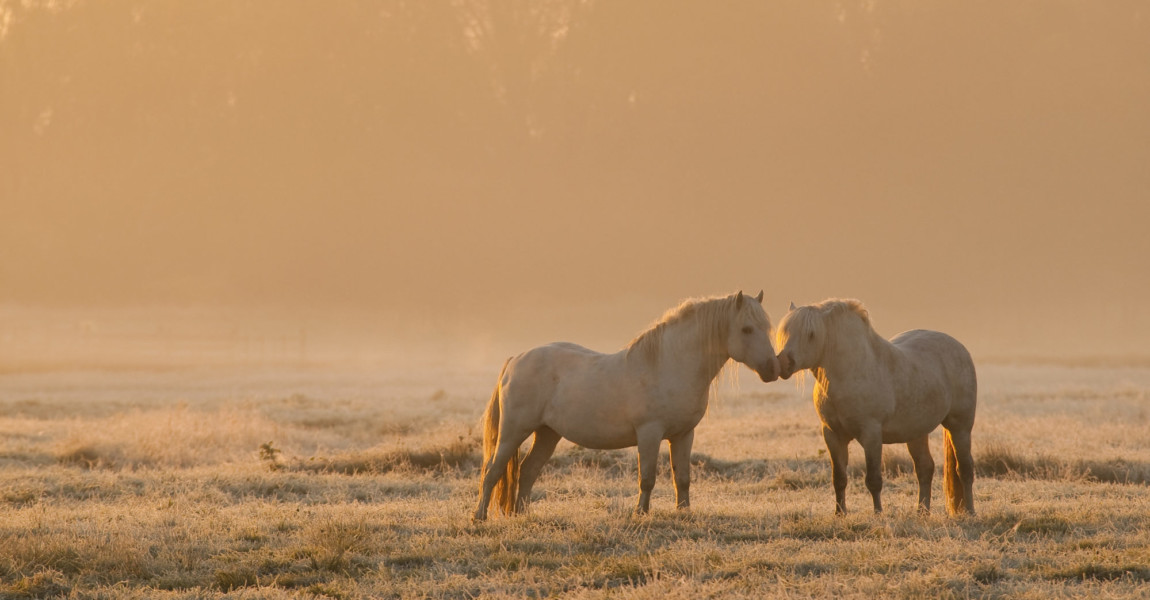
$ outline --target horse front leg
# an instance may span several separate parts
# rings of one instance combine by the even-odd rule
[[[835,514],[841,516],[846,514],[846,490],[848,478],[847,472],[849,439],[840,436],[824,424],[823,435],[831,461],[833,485],[836,499]]]
[[[882,478],[882,439],[881,426],[874,425],[864,429],[858,439],[863,448],[866,462],[866,486],[872,496],[874,511],[877,515],[882,512],[881,493],[883,483]]]
[[[644,514],[650,511],[650,498],[656,479],[659,447],[663,438],[661,429],[655,426],[647,426],[637,430],[637,443],[640,493],[636,509],[636,514]]]
[[[669,441],[671,466],[675,489],[676,503],[677,509],[689,509],[690,503],[689,497],[690,475],[690,458],[693,441],[693,429]]]

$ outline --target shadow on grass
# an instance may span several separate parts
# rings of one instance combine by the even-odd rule
[[[1074,460],[1064,460],[1046,454],[1024,455],[1002,444],[993,444],[975,453],[975,465],[978,476],[996,478],[1013,478],[1047,480],[1082,480],[1109,483],[1150,485],[1150,463],[1127,461],[1120,459],[1103,461],[1078,459]]]
[[[477,475],[482,459],[478,440],[461,437],[456,441],[445,445],[389,450],[370,450],[310,458],[283,465],[288,471],[353,475],[386,473],[395,471],[443,473],[464,471],[466,475]],[[1120,460],[1062,459],[1045,454],[1025,455],[999,443],[975,451],[975,464],[978,477],[1064,481],[1074,480],[1126,484],[1150,485],[1150,463]],[[756,459],[728,460],[694,452],[691,463],[695,473],[738,481],[769,481],[776,489],[799,489],[829,484],[829,460],[824,457],[805,459]],[[613,477],[634,478],[637,471],[637,456],[634,449],[610,450],[591,450],[576,446],[553,456],[546,466],[548,471],[568,472],[574,469],[592,469]],[[885,477],[914,476],[914,464],[906,453],[885,451],[883,457],[883,473]],[[62,458],[62,462],[88,467],[101,464],[99,458],[83,453]],[[863,462],[857,458],[850,463],[851,478],[862,477],[866,471]],[[659,460],[661,473],[668,473],[669,454],[662,451]],[[940,477],[944,457],[936,456],[936,477]]]

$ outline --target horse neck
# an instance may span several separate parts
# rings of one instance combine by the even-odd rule
[[[659,351],[658,368],[680,377],[697,378],[699,383],[709,386],[730,358],[722,329],[714,327],[700,319],[692,319],[669,326],[664,333]]]
[[[846,325],[848,329],[838,335],[828,336],[827,346],[824,350],[821,367],[827,380],[848,378],[863,373],[871,373],[874,368],[883,363],[890,353],[890,343],[877,334],[870,326],[860,320]]]

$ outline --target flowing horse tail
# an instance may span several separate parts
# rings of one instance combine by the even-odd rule
[[[953,515],[969,510],[965,503],[964,492],[958,469],[958,459],[950,431],[944,429],[944,443],[943,447],[944,461],[944,483],[943,487],[946,498],[948,512]]]
[[[499,439],[502,395],[502,380],[510,359],[508,357],[502,368],[483,418],[483,459],[480,476],[481,488],[486,475],[497,448]],[[519,450],[517,448],[507,464],[506,471],[500,478],[493,489],[492,500],[503,514],[513,514],[515,510],[520,470]]]

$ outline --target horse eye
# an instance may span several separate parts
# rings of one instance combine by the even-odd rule
[[[746,334],[750,334],[753,332],[753,328],[749,326],[744,326],[742,329],[742,333]]]

